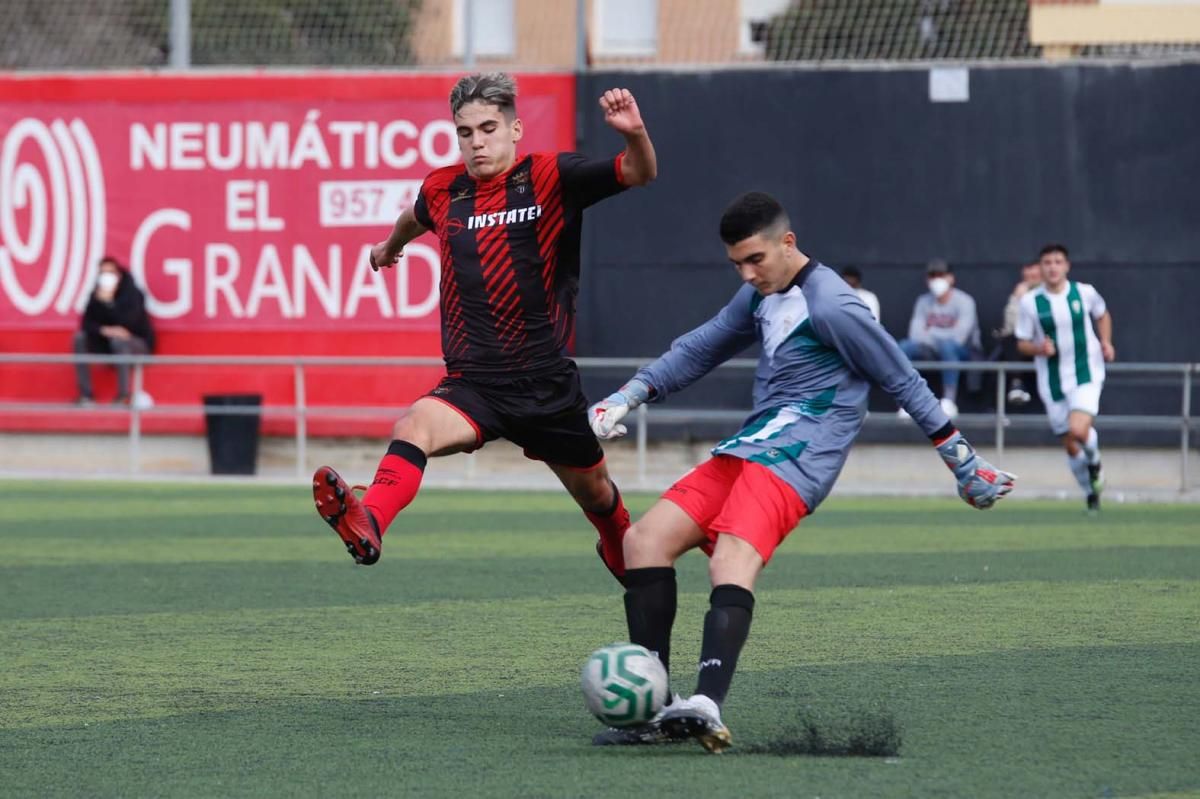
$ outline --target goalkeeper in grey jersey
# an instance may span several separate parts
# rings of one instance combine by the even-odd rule
[[[593,431],[604,440],[625,434],[621,419],[640,403],[659,401],[684,388],[756,341],[763,347],[755,375],[752,412],[741,430],[714,447],[711,458],[677,481],[624,536],[625,604],[630,640],[657,653],[669,671],[670,636],[676,609],[675,559],[697,546],[710,555],[711,598],[704,624],[698,683],[694,696],[676,699],[646,726],[609,730],[597,736],[596,744],[632,744],[696,738],[710,751],[721,752],[732,739],[719,714],[751,623],[755,579],[786,535],[829,494],[865,418],[869,381],[882,386],[927,434],[956,479],[961,499],[984,510],[1012,490],[1014,478],[983,460],[953,425],[900,348],[836,272],[800,252],[783,207],[769,195],[752,192],[737,199],[723,214],[719,229],[729,257],[745,284],[713,319],[677,339],[666,353],[642,369],[621,389],[589,409]]]

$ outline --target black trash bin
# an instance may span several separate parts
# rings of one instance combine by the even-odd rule
[[[206,410],[206,431],[212,474],[250,475],[255,474],[260,431],[262,396],[255,394],[231,394],[227,395],[205,395],[202,400]],[[231,408],[230,412],[209,410]],[[243,406],[244,410],[232,409],[232,406]]]

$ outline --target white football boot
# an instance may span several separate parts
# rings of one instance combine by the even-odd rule
[[[721,720],[719,706],[709,697],[699,693],[686,699],[678,700],[663,710],[659,723],[663,730],[674,738],[689,737],[698,740],[707,751],[718,754],[730,746],[732,739],[731,733]]]

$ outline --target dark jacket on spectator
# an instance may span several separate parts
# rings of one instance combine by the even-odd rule
[[[112,302],[104,302],[98,299],[94,290],[85,309],[81,323],[81,329],[91,338],[102,339],[100,327],[110,325],[119,325],[129,330],[132,335],[145,340],[149,352],[154,350],[154,332],[148,315],[145,309],[145,299],[143,293],[137,286],[131,274],[126,269],[120,269],[120,280]]]

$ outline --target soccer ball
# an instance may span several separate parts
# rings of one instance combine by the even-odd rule
[[[581,685],[588,709],[601,721],[607,725],[617,727],[630,726],[647,722],[656,715],[668,698],[668,676],[659,658],[642,646],[628,643],[615,643],[597,649],[582,666]]]

